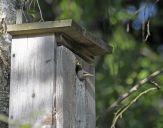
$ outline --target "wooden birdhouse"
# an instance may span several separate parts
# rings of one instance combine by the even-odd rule
[[[96,115],[95,112],[95,78],[93,75],[95,75],[95,68],[93,64],[96,56],[103,55],[111,52],[111,47],[107,46],[103,41],[93,36],[83,28],[71,20],[63,20],[59,21],[55,21],[36,23],[32,23],[13,25],[8,25],[8,32],[12,35],[11,60],[11,70],[10,93],[10,97],[9,118],[11,122],[9,128],[17,128],[17,126],[27,126],[30,128],[95,128]],[[91,75],[79,76],[77,72],[81,70]],[[82,79],[78,77],[83,77]]]

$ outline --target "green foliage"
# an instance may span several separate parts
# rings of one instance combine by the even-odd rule
[[[59,4],[61,11],[61,13],[58,18],[60,19],[64,19],[68,18],[73,17],[74,20],[79,21],[80,21],[81,16],[82,12],[82,11],[79,5],[74,1],[68,0],[69,1],[61,0],[60,5]]]
[[[37,11],[34,9],[31,9],[27,10],[29,15],[33,18],[36,18],[37,16]]]
[[[23,124],[19,127],[22,128],[30,128],[32,127],[28,124]]]
[[[112,55],[108,55],[104,57],[104,61],[99,65],[104,65],[97,72],[97,74],[103,74],[101,75],[97,75],[96,95],[97,101],[96,99],[97,105],[97,113],[101,113],[106,108],[113,103],[114,99],[115,101],[119,95],[122,94],[138,81],[146,77],[151,73],[161,67],[163,63],[159,57],[154,53],[145,45],[138,42],[127,33],[121,28],[117,27],[113,33],[112,39],[110,41],[114,47],[114,51]],[[129,109],[130,111],[124,114],[122,119],[118,122],[118,127],[122,128],[124,127],[133,128],[137,127],[141,128],[148,127],[156,127],[156,123],[157,119],[161,118],[161,115],[159,118],[159,111],[161,111],[156,104],[162,102],[160,97],[159,99],[157,94],[160,93],[162,98],[161,91],[152,95],[151,94],[142,99],[133,107]],[[109,118],[112,118],[111,113],[105,122],[101,121],[103,123],[98,123],[99,128],[102,128],[110,126]],[[157,78],[161,86],[162,83],[163,75]],[[144,53],[147,49],[151,52],[145,56]],[[155,60],[151,55],[152,56],[156,56]],[[159,127],[163,127],[160,123]],[[100,79],[97,78],[100,77]],[[105,124],[108,123],[108,125]]]

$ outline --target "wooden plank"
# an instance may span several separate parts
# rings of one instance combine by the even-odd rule
[[[75,100],[76,104],[75,107],[76,105],[75,118],[75,128],[87,128],[86,125],[86,102],[85,95],[86,97],[85,87],[86,89],[85,85],[85,81],[80,81],[76,75],[76,81],[75,85],[76,85],[75,95],[76,99]],[[76,60],[82,64],[82,60],[83,61],[80,57],[76,56]]]
[[[80,62],[83,66],[83,67],[86,71],[90,71],[94,74],[94,69],[95,68],[91,67],[91,70],[86,67],[89,67],[90,69],[90,65],[84,61],[79,57],[63,46],[59,46],[57,49],[57,68],[56,93],[57,91],[56,98],[56,115],[57,128],[95,128],[95,99],[94,84],[94,77],[91,79],[88,78],[88,80],[82,81],[79,80],[76,74],[76,60]],[[88,86],[88,87],[85,86],[89,85]],[[90,88],[91,85],[91,90]]]
[[[83,82],[82,88],[83,87],[85,88],[81,91],[83,91],[84,99],[83,101],[82,98],[82,96],[78,95],[78,99],[79,97],[81,104],[77,107],[82,106],[82,102],[82,101],[86,102],[84,103],[83,104],[86,106],[82,108],[84,109],[80,114],[80,118],[82,118],[82,114],[86,114],[83,116],[85,116],[84,118],[85,120],[84,127],[80,127],[83,128],[95,128],[96,126],[96,117],[95,102],[95,67],[91,64],[90,64],[82,59],[80,59],[77,55],[77,61],[78,59],[81,64],[83,69],[83,70],[93,75],[94,75],[94,77],[87,77]],[[80,85],[77,84],[78,88],[80,88]],[[80,94],[79,92],[78,94]]]
[[[90,33],[84,28],[79,25],[75,22],[71,20],[62,20],[58,21],[53,21],[34,23],[30,23],[15,25],[8,25],[8,32],[13,36],[20,35],[24,35],[46,33],[54,33],[52,32],[58,33],[62,33],[69,38],[82,45],[86,47],[84,48],[87,49],[92,52],[94,56],[101,55],[112,52],[112,47],[106,45],[106,43],[100,39],[94,36]]]
[[[86,28],[82,27],[78,24],[76,22],[72,21],[72,25],[71,29],[66,32],[65,33],[74,40],[80,43],[80,44],[84,44],[87,45],[88,49],[96,56],[98,55],[102,55],[110,53],[112,53],[112,47],[106,44],[106,42],[105,42],[91,33],[86,30]]]
[[[68,48],[73,52],[82,58],[90,63],[94,63],[94,57],[92,53],[91,54],[89,50],[84,47],[81,46],[83,45],[80,45],[77,43],[69,40],[65,38],[62,34],[58,34],[56,37],[56,38],[58,45],[63,45]]]
[[[90,77],[86,78],[85,84],[86,88],[85,93],[86,93],[85,97],[86,103],[86,128],[95,128],[96,126],[96,117],[95,102],[95,77]],[[83,64],[84,70],[85,70],[90,73],[95,75],[95,67],[91,65],[84,61],[83,60]]]
[[[80,79],[76,79],[76,85],[75,83],[76,87],[75,96],[76,97],[75,101],[76,105],[74,106],[76,106],[75,117],[75,128],[87,128],[86,125],[86,107],[85,102],[86,104],[85,97],[85,84],[84,82],[79,80]]]
[[[33,128],[51,128],[52,124],[55,128],[55,120],[53,117],[55,108],[54,104],[55,100],[55,69],[54,64],[55,66],[55,49],[56,45],[55,38],[54,34],[45,34],[43,35],[18,37],[13,39],[12,44],[11,65],[11,69],[10,102],[10,107],[9,118],[17,125],[10,125],[9,128],[16,128],[20,125],[27,124]]]
[[[75,128],[75,105],[74,107],[75,101],[74,93],[75,91],[75,57],[73,53],[69,50],[63,46],[61,46],[57,48],[57,59],[56,84],[56,116],[57,128]]]

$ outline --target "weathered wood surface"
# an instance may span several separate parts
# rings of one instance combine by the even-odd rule
[[[112,49],[109,45],[108,47],[105,42],[104,42],[100,39],[94,36],[90,33],[84,28],[78,25],[78,24],[71,20],[62,20],[58,21],[51,21],[47,22],[31,23],[15,25],[8,25],[8,32],[12,35],[14,36],[19,35],[24,35],[46,33],[54,33],[52,32],[59,33],[63,33],[65,37],[66,37],[74,41],[86,49],[95,56],[100,55],[106,54],[107,53],[111,53]]]
[[[76,104],[75,119],[75,128],[87,128],[86,123],[86,110],[85,112],[86,108],[86,104],[85,93],[86,89],[85,91],[85,84],[84,82],[79,80],[80,79],[76,79],[76,84],[75,82],[76,88],[75,94],[76,100],[75,98]]]
[[[80,62],[83,66],[84,69],[88,70],[92,73],[94,74],[94,68],[93,68],[87,63],[82,60],[69,50],[63,46],[61,46],[57,48],[57,53],[56,84],[56,114],[57,128],[95,128],[95,101],[94,82],[94,78],[91,78],[93,79],[88,78],[84,81],[80,81],[77,76],[75,71],[76,65],[76,60],[80,61]]]
[[[85,60],[89,62],[90,63],[94,63],[95,58],[91,52],[90,54],[90,51],[84,47],[83,47],[79,44],[75,42],[74,42],[71,40],[69,40],[65,38],[64,37],[62,34],[58,34],[56,37],[56,40],[59,45],[63,45],[68,48],[73,52],[80,56],[81,57]]]
[[[77,98],[76,102],[79,101],[79,104],[75,106],[77,106],[77,114],[81,119],[85,120],[85,123],[84,121],[82,126],[82,120],[80,123],[80,120],[76,121],[79,125],[78,124],[76,128],[95,128],[96,126],[96,118],[95,101],[95,76],[93,77],[87,77],[82,83],[77,77],[76,82],[76,87],[77,85],[76,94]],[[81,59],[77,56],[76,55],[78,61],[79,60],[81,64],[83,69],[91,74],[95,75],[95,67],[92,65],[86,62],[85,60]],[[80,109],[81,107],[81,111]],[[80,91],[77,91],[78,90]],[[84,110],[86,111],[83,111]]]
[[[56,77],[56,119],[57,123],[56,124],[57,128],[75,128],[75,94],[74,96],[75,88],[75,57],[72,52],[62,46],[61,46],[57,48],[57,58]]]
[[[95,128],[96,126],[96,117],[95,102],[95,77],[90,77],[88,78],[87,78],[85,82],[87,83],[85,83],[86,89],[85,93],[86,103],[86,124],[87,128]],[[95,67],[91,65],[90,66],[87,62],[83,61],[83,66],[84,70],[88,71],[90,73],[95,75]]]
[[[86,123],[86,88],[85,81],[80,81],[75,73],[76,77],[75,86],[76,86],[75,95],[75,99],[76,105],[75,103],[76,108],[75,115],[75,128],[87,128]],[[81,59],[77,56],[76,55],[76,60],[79,61],[80,64],[83,65],[83,60]],[[83,68],[84,70],[84,67]]]
[[[15,125],[10,124],[10,128],[16,128],[21,125],[27,124],[33,128],[51,128],[52,124],[55,128],[55,70],[55,50],[56,45],[55,38],[54,34],[47,34],[42,35],[32,36],[16,37],[14,38],[12,44],[11,69],[11,79],[10,92],[11,90],[10,97],[10,113],[9,118],[13,121]]]

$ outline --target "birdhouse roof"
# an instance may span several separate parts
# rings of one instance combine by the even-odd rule
[[[52,21],[44,22],[30,23],[16,24],[12,25],[8,25],[8,33],[9,33],[13,36],[30,35],[34,34],[53,33],[59,33],[63,35],[66,38],[74,42],[73,44],[75,43],[80,46],[80,50],[82,48],[87,50],[94,56],[102,55],[113,52],[112,51],[112,47],[109,46],[102,40],[93,35],[89,32],[83,27],[82,27],[72,20],[70,19],[66,20]]]

